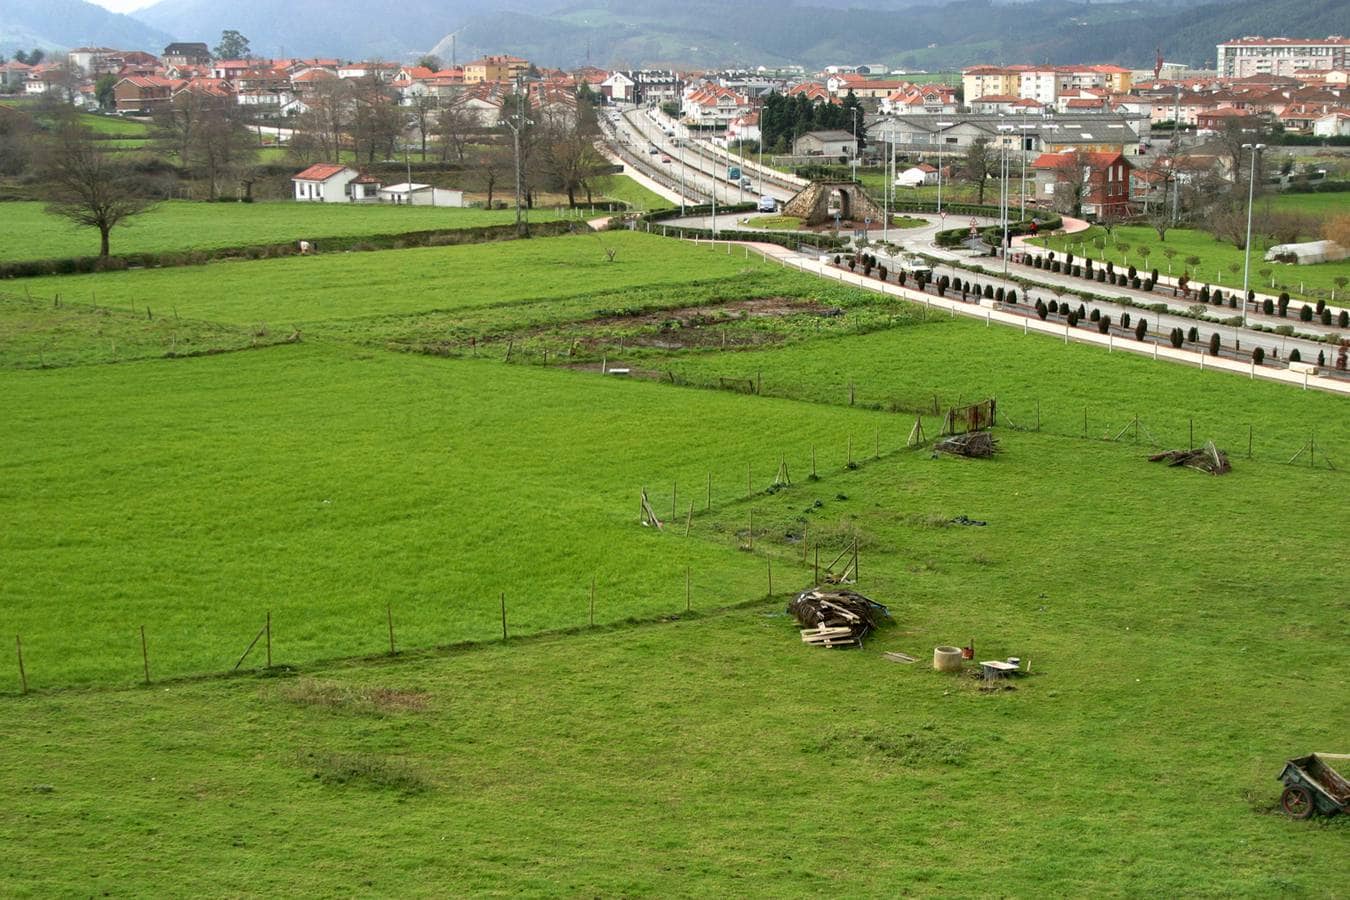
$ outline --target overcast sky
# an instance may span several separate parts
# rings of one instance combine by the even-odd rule
[[[138,8],[143,8],[153,2],[153,0],[90,0],[88,1],[113,11],[125,13],[130,12]]]

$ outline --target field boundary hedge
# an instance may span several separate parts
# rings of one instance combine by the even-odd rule
[[[204,264],[223,259],[263,259],[299,255],[299,241],[204,249],[111,255],[107,257],[87,256],[4,262],[0,262],[0,279],[4,279],[125,270],[135,268],[166,268]],[[516,239],[516,226],[511,223],[501,225],[378,234],[305,238],[317,252],[352,252],[482,243]],[[557,220],[529,224],[530,235],[548,237],[591,229],[586,223],[572,220]]]

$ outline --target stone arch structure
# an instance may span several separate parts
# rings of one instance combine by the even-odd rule
[[[783,215],[799,218],[808,226],[830,223],[833,217],[829,212],[831,197],[838,194],[841,220],[860,223],[869,218],[879,223],[883,215],[881,210],[870,198],[859,183],[851,181],[823,181],[814,181],[787,202],[783,208]]]

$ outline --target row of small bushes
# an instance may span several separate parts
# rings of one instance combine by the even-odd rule
[[[7,262],[0,262],[0,279],[125,270],[131,268],[164,268],[204,264],[216,260],[235,258],[260,259],[299,255],[299,241],[193,250],[122,254],[107,257],[89,256]],[[351,252],[479,243],[513,239],[516,235],[515,224],[456,229],[307,239],[316,252]],[[584,223],[561,220],[530,224],[531,234],[538,236],[552,236],[589,228]]]
[[[639,218],[639,222],[657,222],[675,218],[712,215],[714,212],[731,215],[739,213],[757,211],[757,204],[752,202],[738,204],[713,206],[712,204],[686,205],[682,211],[679,207],[667,208],[660,208],[649,212]]]
[[[1073,253],[1066,253],[1064,260],[1056,259],[1053,251],[1043,256],[1030,256],[1030,265],[1034,268],[1072,275],[1078,277],[1151,292],[1159,276],[1157,268],[1141,278],[1135,266],[1129,266],[1126,273],[1115,272],[1113,263],[1109,261],[1094,270],[1092,259],[1085,258],[1082,264],[1076,263]],[[1304,304],[1298,312],[1301,322],[1312,322],[1315,317],[1325,326],[1350,327],[1350,313],[1343,309],[1335,317],[1323,299],[1318,299],[1315,307]],[[1211,288],[1206,284],[1199,289],[1198,297],[1200,304],[1238,309],[1238,292],[1230,291],[1226,296],[1220,288]],[[1288,292],[1282,292],[1276,301],[1266,297],[1261,303],[1262,312],[1267,315],[1288,316],[1290,298]],[[1249,290],[1247,296],[1249,303],[1256,303],[1256,293]]]
[[[1230,326],[1242,325],[1242,316],[1216,318],[1203,314],[1198,307],[1187,309],[1174,309],[1164,302],[1147,303],[1135,300],[1129,296],[1101,295],[1075,288],[1073,292],[1077,295],[1092,301],[1136,308]],[[1335,344],[1339,339],[1335,334],[1319,335],[1296,332],[1292,325],[1280,325],[1272,326],[1251,322],[1246,325],[1249,330],[1298,337],[1305,340]],[[932,264],[950,265],[982,274],[986,269],[977,265],[919,254]],[[1007,278],[1021,285],[1025,289],[1051,289],[1045,283],[1010,273]]]

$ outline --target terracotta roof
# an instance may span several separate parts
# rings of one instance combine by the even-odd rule
[[[312,165],[294,176],[291,180],[325,181],[346,170],[347,166],[339,164],[321,164]]]
[[[1058,169],[1075,159],[1078,154],[1070,152],[1062,153],[1043,153],[1033,162],[1032,167],[1039,169]],[[1093,168],[1102,168],[1112,163],[1118,159],[1123,159],[1123,154],[1111,152],[1087,152],[1080,155],[1086,159]],[[1129,165],[1127,159],[1125,164]]]

